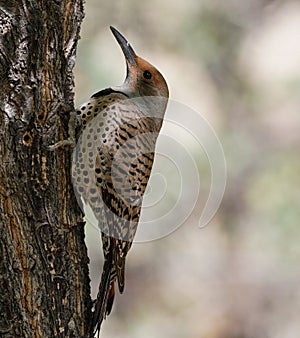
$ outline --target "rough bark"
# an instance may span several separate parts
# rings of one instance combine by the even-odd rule
[[[0,336],[4,338],[9,337],[85,337],[87,332],[87,324],[91,306],[86,248],[84,242],[84,233],[82,215],[75,199],[70,175],[71,157],[72,150],[67,147],[49,151],[49,145],[68,137],[68,120],[73,107],[73,69],[80,25],[83,17],[83,0],[0,0],[0,232]]]

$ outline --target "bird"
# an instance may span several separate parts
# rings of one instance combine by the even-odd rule
[[[76,133],[78,141],[74,151],[72,169],[72,176],[76,192],[84,202],[90,206],[97,220],[101,233],[102,245],[104,260],[98,293],[93,305],[90,328],[91,337],[100,332],[102,322],[110,313],[112,308],[117,284],[119,292],[123,294],[125,283],[125,263],[128,252],[132,245],[139,221],[143,198],[150,176],[154,159],[156,142],[160,132],[168,102],[169,94],[168,86],[162,74],[150,63],[137,55],[128,41],[117,29],[111,26],[110,28],[124,55],[127,69],[125,81],[122,85],[104,89],[92,95],[89,100],[76,110]]]

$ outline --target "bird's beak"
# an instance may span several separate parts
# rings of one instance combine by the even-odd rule
[[[110,28],[112,32],[120,46],[122,50],[126,60],[129,67],[132,66],[137,66],[136,59],[137,56],[136,55],[133,49],[129,43],[121,33],[113,27],[111,25]]]

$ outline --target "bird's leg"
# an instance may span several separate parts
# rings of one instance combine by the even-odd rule
[[[62,147],[69,146],[73,148],[74,148],[76,143],[75,136],[76,117],[76,115],[73,111],[70,115],[70,118],[68,124],[68,133],[69,137],[66,139],[58,142],[54,144],[49,146],[49,149],[52,151]]]

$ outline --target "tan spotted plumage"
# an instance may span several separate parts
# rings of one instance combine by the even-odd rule
[[[133,241],[139,220],[143,197],[151,172],[154,156],[156,141],[161,128],[168,97],[168,88],[163,76],[149,63],[136,55],[126,39],[115,29],[111,28],[113,33],[121,47],[125,56],[127,67],[127,75],[123,86],[109,88],[94,94],[89,101],[77,109],[77,131],[81,134],[74,154],[73,169],[73,179],[77,190],[85,202],[90,205],[98,221],[101,230],[104,259],[104,265],[98,295],[94,305],[93,319],[91,325],[91,335],[100,330],[102,320],[110,313],[114,297],[114,285],[116,280],[120,293],[124,291],[124,279],[125,259]]]

